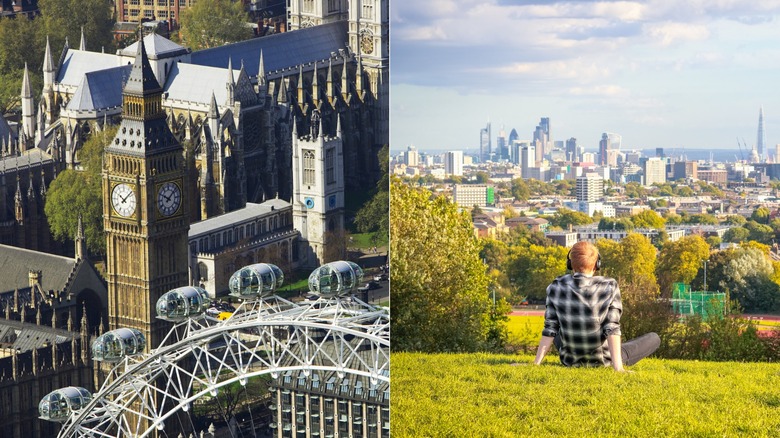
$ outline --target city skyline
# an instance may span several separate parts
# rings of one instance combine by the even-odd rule
[[[521,141],[530,139],[541,117],[549,117],[553,140],[562,141],[574,136],[587,149],[596,147],[603,131],[621,134],[625,149],[737,149],[737,138],[750,148],[756,145],[760,107],[769,155],[780,140],[780,110],[772,107],[779,94],[772,80],[780,70],[780,30],[774,25],[780,11],[780,3],[732,2],[726,5],[703,5],[662,1],[638,2],[565,2],[442,0],[419,5],[408,0],[394,1],[391,16],[394,63],[391,69],[391,127],[392,149],[399,150],[413,144],[422,150],[471,150],[479,148],[479,130],[492,123],[493,144],[502,126],[507,135],[515,128]]]

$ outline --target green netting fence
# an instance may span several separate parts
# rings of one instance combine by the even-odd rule
[[[690,284],[680,283],[674,283],[672,294],[672,304],[674,313],[681,316],[698,315],[705,319],[711,315],[724,315],[726,308],[726,294],[722,292],[702,291],[691,291]]]

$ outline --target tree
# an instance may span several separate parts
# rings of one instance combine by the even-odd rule
[[[105,237],[103,231],[103,208],[100,182],[87,178],[79,171],[68,169],[58,174],[57,178],[52,182],[47,193],[44,209],[53,237],[61,241],[71,240],[75,238],[77,230],[78,218],[82,217],[87,246],[90,251],[103,253],[105,246]]]
[[[223,45],[248,39],[252,37],[252,31],[247,25],[249,18],[244,10],[242,2],[227,0],[200,0],[189,8],[182,11],[180,19],[182,41],[194,51]]]
[[[43,59],[43,52],[46,36],[49,37],[54,54],[58,53],[67,38],[71,47],[78,48],[83,29],[88,50],[98,51],[104,48],[108,53],[114,49],[112,32],[114,24],[112,3],[104,0],[39,0],[38,4],[41,12],[44,34],[40,36],[40,45],[39,64]]]
[[[626,282],[644,283],[652,284],[656,282],[655,272],[656,258],[657,251],[648,238],[640,234],[630,233],[619,242],[603,239],[598,240],[596,244],[602,257],[602,274],[616,278],[619,283]]]
[[[380,167],[383,171],[383,175],[377,183],[373,197],[357,211],[355,218],[355,224],[358,231],[363,233],[370,232],[380,235],[387,236],[389,228],[388,224],[389,194],[389,178],[388,174],[389,166],[388,161],[389,159],[388,146],[384,145],[379,153],[379,157]]]
[[[488,182],[489,180],[489,173],[484,171],[477,171],[475,175],[477,185],[478,184],[484,184]]]
[[[655,212],[651,210],[644,210],[638,214],[631,217],[632,222],[636,228],[644,228],[663,229],[665,225],[665,220],[659,215]]]
[[[658,260],[656,271],[658,282],[662,292],[671,291],[672,283],[679,282],[690,284],[702,268],[704,260],[708,260],[710,253],[710,246],[701,236],[695,235],[690,235],[673,242],[667,242],[661,251]]]
[[[567,230],[570,225],[572,226],[587,225],[593,223],[592,218],[585,213],[562,208],[551,218],[549,218],[550,224]]]
[[[765,225],[752,220],[746,223],[744,227],[749,233],[748,240],[751,240],[766,244],[770,244],[774,236],[774,231],[769,225]]]
[[[476,351],[485,347],[488,331],[491,327],[490,314],[492,303],[488,296],[489,276],[479,254],[480,244],[474,235],[468,214],[459,212],[457,206],[443,197],[432,198],[430,191],[408,187],[393,179],[390,191],[390,252],[393,311],[393,349],[426,352],[449,351]]]
[[[530,190],[528,186],[522,178],[518,178],[513,180],[512,181],[511,192],[513,197],[518,200],[525,201],[529,199],[531,195]]]
[[[546,247],[532,244],[527,247],[514,246],[510,248],[510,253],[506,269],[508,277],[515,279],[515,283],[520,285],[519,293],[531,299],[539,301],[546,299],[546,287],[557,277],[566,274],[566,263],[567,249],[558,245]]]
[[[84,144],[79,155],[84,171],[68,170],[61,172],[51,184],[47,193],[46,202],[44,209],[53,236],[60,241],[72,240],[76,235],[79,215],[81,215],[88,249],[94,253],[102,254],[105,249],[105,240],[103,220],[102,179],[101,175],[103,150],[116,134],[118,127],[111,127],[101,131],[95,131]]]
[[[743,227],[735,227],[727,230],[724,234],[723,240],[727,242],[738,243],[745,241],[749,238],[750,231]]]
[[[740,215],[729,215],[726,219],[725,223],[729,225],[740,226],[744,225],[747,221],[745,217]]]
[[[769,224],[770,210],[765,206],[761,206],[756,208],[751,215],[751,219],[756,222],[760,224]]]

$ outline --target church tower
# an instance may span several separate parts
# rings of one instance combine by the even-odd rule
[[[148,339],[148,348],[155,348],[168,331],[170,325],[156,318],[154,307],[158,298],[168,290],[188,285],[187,242],[189,225],[190,191],[185,188],[186,162],[182,145],[177,141],[166,123],[166,114],[162,107],[162,88],[153,74],[142,39],[139,39],[138,49],[130,75],[123,91],[123,118],[116,136],[105,149],[103,175],[104,222],[107,242],[107,270],[109,309],[109,329],[124,327],[139,329]]]
[[[302,267],[315,267],[339,257],[327,257],[328,254],[334,254],[333,248],[343,245],[343,241],[338,241],[337,236],[341,235],[344,228],[344,191],[342,137],[340,119],[337,123],[337,132],[335,137],[326,136],[322,131],[318,110],[313,111],[310,133],[299,138],[296,127],[297,123],[293,120],[293,226],[301,232],[300,261]],[[330,236],[334,237],[334,241],[326,242]]]

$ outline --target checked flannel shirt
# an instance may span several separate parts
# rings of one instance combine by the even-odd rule
[[[622,306],[619,288],[615,279],[601,276],[588,277],[579,273],[557,277],[547,288],[545,320],[542,335],[552,337],[559,335],[560,342],[555,343],[559,346],[560,360],[564,366],[611,366],[611,359],[606,339],[611,335],[621,335],[619,322],[622,314]]]

